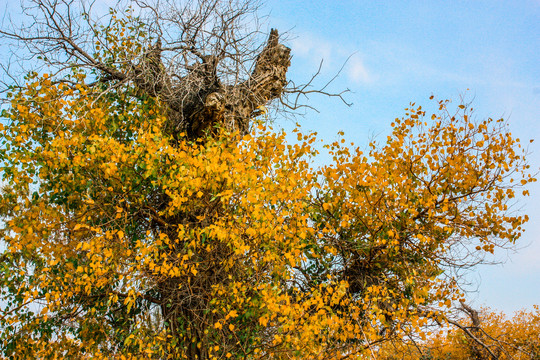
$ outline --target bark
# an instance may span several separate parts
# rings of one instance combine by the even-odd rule
[[[192,67],[187,75],[174,82],[171,75],[167,74],[161,60],[161,42],[159,41],[150,49],[139,65],[135,67],[135,84],[143,91],[152,96],[158,96],[164,100],[170,110],[167,130],[175,136],[183,131],[191,139],[199,139],[207,132],[218,126],[245,134],[249,131],[250,120],[257,114],[259,109],[271,101],[281,96],[287,83],[286,73],[290,65],[290,49],[279,42],[278,30],[272,29],[266,45],[257,58],[252,72],[247,80],[235,85],[224,85],[217,74],[217,68],[220,58],[214,55],[200,55],[201,63]]]

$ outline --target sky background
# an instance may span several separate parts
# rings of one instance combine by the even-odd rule
[[[370,1],[270,0],[263,7],[261,12],[269,14],[268,26],[277,28],[282,33],[286,32],[293,56],[289,77],[297,83],[308,80],[317,69],[320,61],[324,60],[319,85],[333,77],[351,55],[342,72],[329,89],[338,92],[347,88],[351,90],[345,98],[354,104],[349,108],[334,98],[313,95],[306,103],[317,108],[320,112],[308,111],[304,117],[297,118],[303,129],[317,131],[327,142],[336,138],[339,130],[345,130],[345,138],[363,147],[372,139],[384,140],[389,133],[391,120],[404,115],[404,109],[411,102],[428,106],[431,94],[440,99],[452,99],[457,107],[461,95],[471,101],[478,119],[503,117],[508,120],[511,132],[525,143],[530,139],[537,139],[529,146],[531,170],[537,172],[540,166],[540,1]],[[540,303],[540,187],[538,181],[530,187],[531,196],[519,201],[520,211],[531,216],[524,235],[520,240],[517,253],[497,252],[490,260],[503,261],[501,265],[480,266],[467,277],[472,283],[469,289],[477,290],[468,296],[475,306],[485,305],[508,313]]]

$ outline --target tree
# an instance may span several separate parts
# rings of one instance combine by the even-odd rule
[[[238,0],[206,0],[199,2],[187,2],[181,9],[172,1],[159,6],[142,1],[137,3],[139,12],[148,9],[136,18],[133,7],[120,17],[117,11],[113,10],[107,20],[93,21],[91,7],[82,2],[37,0],[31,2],[34,6],[23,9],[33,24],[26,28],[0,32],[8,39],[18,40],[29,54],[41,59],[60,76],[66,70],[75,66],[80,71],[89,70],[94,82],[91,87],[106,92],[128,84],[137,88],[140,96],[158,97],[168,108],[167,132],[174,137],[183,132],[192,139],[199,138],[216,124],[221,124],[245,134],[249,129],[248,121],[260,107],[272,100],[281,97],[287,83],[286,72],[290,64],[290,49],[279,43],[278,33],[274,28],[264,46],[253,46],[257,33],[243,29],[246,18],[256,10],[253,2]],[[77,82],[62,76],[58,81],[75,87]]]
[[[415,359],[490,359],[525,359],[530,360],[540,358],[540,313],[537,305],[530,311],[521,310],[517,312],[510,318],[504,314],[485,308],[477,311],[463,304],[462,309],[467,314],[458,321],[454,326],[446,331],[442,331],[432,337],[422,344],[408,342],[399,344],[395,347],[388,346],[380,352],[380,359],[404,358]]]
[[[337,142],[326,146],[335,162],[317,169],[309,164],[317,155],[315,134],[298,133],[298,144],[286,144],[284,132],[275,132],[267,123],[266,106],[271,100],[286,102],[286,94],[312,91],[307,88],[287,90],[285,74],[291,56],[273,29],[263,47],[250,47],[256,32],[240,33],[251,3],[213,1],[189,2],[179,9],[164,9],[142,3],[124,13],[113,12],[100,23],[93,22],[87,8],[79,19],[72,3],[36,1],[42,15],[26,33],[3,30],[4,36],[22,42],[45,62],[47,73],[29,72],[23,84],[11,87],[2,128],[1,166],[4,186],[0,200],[3,240],[1,294],[5,306],[0,319],[3,356],[17,358],[157,358],[215,359],[355,358],[381,343],[419,331],[425,323],[443,321],[450,302],[462,296],[452,270],[474,264],[496,247],[512,244],[519,238],[526,217],[509,212],[508,204],[515,196],[515,190],[533,180],[518,141],[511,136],[503,120],[472,121],[470,108],[462,104],[451,114],[448,102],[440,101],[433,116],[413,104],[402,119],[396,119],[386,144],[371,143],[368,155]]]

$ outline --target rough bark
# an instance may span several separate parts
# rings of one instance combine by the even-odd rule
[[[247,80],[235,85],[224,85],[217,74],[217,67],[220,59],[213,55],[200,55],[201,62],[191,68],[187,75],[174,82],[172,75],[167,73],[161,59],[161,41],[157,42],[146,54],[139,65],[134,68],[135,84],[143,91],[152,96],[160,96],[170,108],[168,131],[175,135],[183,131],[190,139],[199,139],[208,131],[218,126],[222,126],[229,130],[246,134],[249,130],[250,119],[257,114],[259,109],[272,100],[280,97],[287,83],[286,73],[290,65],[290,49],[279,42],[279,37],[277,29],[272,29],[266,44],[257,58],[252,72]],[[109,77],[121,80],[127,76],[108,72]]]

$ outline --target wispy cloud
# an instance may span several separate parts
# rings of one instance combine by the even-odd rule
[[[293,56],[309,62],[311,64],[319,64],[322,60],[326,67],[331,64],[335,58],[335,51],[334,46],[332,43],[309,34],[303,34],[291,41],[291,47],[293,52]]]
[[[293,50],[293,56],[307,62],[311,66],[311,70],[322,62],[322,71],[337,72],[343,66],[343,75],[347,76],[350,82],[362,84],[372,83],[376,77],[366,65],[361,54],[348,47],[334,43],[326,39],[310,34],[300,34],[297,39],[291,40],[291,46]]]
[[[347,65],[347,74],[350,79],[354,82],[359,83],[372,83],[374,76],[367,70],[366,66],[360,57],[354,54],[349,61]]]

